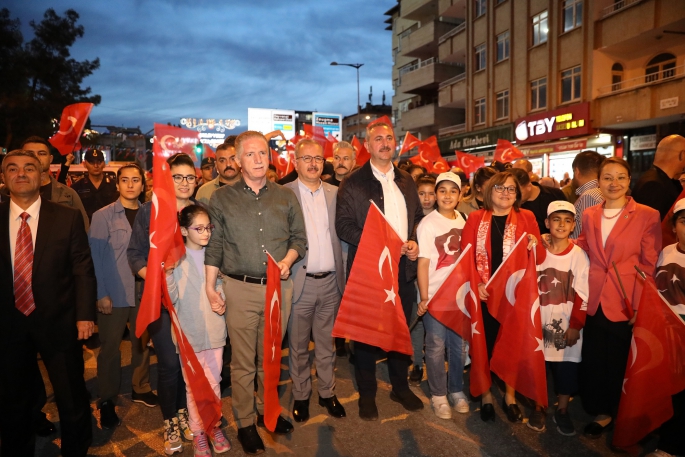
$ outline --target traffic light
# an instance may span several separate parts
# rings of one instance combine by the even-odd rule
[[[201,143],[197,143],[199,144],[196,144],[194,149],[197,156],[202,156],[203,151],[203,147]]]

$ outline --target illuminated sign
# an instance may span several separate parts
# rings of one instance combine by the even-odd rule
[[[497,139],[505,139],[509,141],[513,140],[512,136],[513,134],[512,123],[506,125],[477,131],[464,134],[442,137],[438,139],[438,144],[440,148],[442,155],[451,154],[456,150],[474,153],[473,148],[484,148],[488,146],[494,147],[497,143]]]
[[[228,135],[227,130],[232,130],[241,125],[240,120],[236,119],[222,119],[198,118],[181,118],[180,124],[186,128],[196,130],[199,134],[200,141],[214,148],[223,143],[225,139]]]
[[[295,134],[295,110],[272,109],[248,108],[248,126],[249,130],[259,131],[265,134],[276,130],[280,130],[287,140],[293,138]]]
[[[316,112],[312,114],[312,125],[315,126],[322,127],[326,136],[331,135],[338,140],[342,139],[341,131],[342,121],[342,114],[316,113]]]
[[[583,103],[543,113],[540,113],[523,118],[516,123],[515,134],[518,143],[522,144],[538,142],[555,139],[590,134],[592,130],[590,123],[590,103]]]

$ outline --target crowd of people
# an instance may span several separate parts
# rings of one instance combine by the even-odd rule
[[[561,190],[558,182],[537,180],[527,159],[480,168],[469,179],[460,168],[436,175],[408,162],[393,164],[397,144],[392,126],[380,122],[368,125],[365,144],[371,159],[357,166],[355,148],[345,141],[335,144],[332,161],[327,163],[322,146],[313,139],[300,139],[295,148],[295,171],[277,183],[270,174],[268,138],[252,130],[230,138],[216,149],[216,157],[202,162],[200,177],[190,156],[180,153],[168,158],[186,253],[178,264],[165,266],[168,290],[181,326],[218,398],[231,385],[232,411],[242,449],[250,455],[265,451],[257,427],[264,427],[262,359],[272,348],[264,348],[266,251],[276,260],[280,272],[282,337],[287,339],[294,422],[307,422],[312,394],[312,362],[316,369],[318,403],[335,419],[348,416],[335,391],[335,364],[349,354],[359,394],[358,415],[361,420],[378,420],[376,360],[385,356],[391,385],[390,398],[412,412],[425,407],[411,388],[427,380],[432,412],[442,420],[477,409],[483,422],[494,421],[497,384],[477,400],[466,395],[464,369],[468,364],[468,343],[431,314],[430,301],[465,248],[473,247],[488,357],[492,355],[503,325],[489,311],[486,285],[523,235],[528,250],[535,250],[539,285],[555,292],[540,295],[545,360],[558,398],[552,421],[561,435],[577,434],[567,408],[571,397],[579,394],[584,410],[595,417],[581,432],[596,439],[613,426],[618,410],[641,288],[634,266],[651,275],[672,264],[685,269],[685,206],[679,176],[685,168],[685,138],[674,134],[660,141],[652,169],[643,174],[631,191],[631,166],[623,159],[583,150],[572,162],[573,176]],[[146,172],[134,162],[118,168],[115,179],[103,174],[104,157],[97,149],[85,153],[86,176],[69,188],[50,175],[50,143],[36,136],[3,157],[0,201],[0,336],[3,346],[0,378],[0,450],[6,456],[33,456],[36,435],[48,436],[57,430],[41,411],[47,399],[36,356],[44,362],[59,410],[62,455],[85,456],[92,441],[90,398],[84,380],[83,343],[98,332],[97,379],[99,426],[108,430],[122,423],[116,411],[122,376],[120,346],[127,328],[131,343],[132,401],[161,410],[166,455],[183,451],[183,441],[192,442],[196,457],[228,452],[231,446],[219,423],[205,426],[185,377],[169,312],[162,307],[160,317],[138,338],[135,327],[145,282],[151,241],[150,220],[154,208],[146,193]],[[403,241],[396,291],[407,324],[420,316],[412,331],[413,356],[331,336],[349,273],[354,267],[369,208],[374,203]],[[685,454],[685,391],[673,397],[674,416],[660,428],[657,456]],[[514,386],[502,383],[502,407],[509,422],[524,422]],[[546,407],[537,403],[525,422],[531,430],[544,433],[548,424]],[[672,225],[677,244],[662,245],[662,222],[675,203]],[[150,345],[157,356],[157,393],[150,384]],[[683,293],[681,281],[668,281],[664,294],[668,299]],[[279,434],[293,433],[294,425],[281,415],[273,431]]]

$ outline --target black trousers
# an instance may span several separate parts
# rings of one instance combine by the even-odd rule
[[[33,457],[35,452],[35,437],[32,425],[35,401],[37,362],[37,354],[40,353],[48,373],[54,392],[60,419],[62,455],[66,457],[85,456],[92,441],[91,414],[88,392],[85,385],[82,346],[76,338],[74,323],[74,341],[67,344],[51,344],[45,340],[44,335],[37,335],[31,324],[32,316],[27,317],[15,310],[16,314],[12,316],[12,335],[3,335],[0,353],[0,433],[1,446],[0,450],[3,456],[22,457]]]
[[[606,414],[613,418],[617,416],[625,372],[632,336],[632,328],[627,321],[619,322],[613,322],[605,317],[601,304],[594,316],[587,316],[583,334],[582,360],[580,364],[579,383],[582,404],[587,413],[593,415]]]
[[[658,445],[658,449],[662,450],[670,454],[677,455],[681,455],[685,454],[685,391],[682,391],[672,397],[674,412],[673,417],[663,424],[658,431],[660,437]]]
[[[355,376],[360,396],[368,396],[375,397],[377,389],[376,368],[376,363],[379,354],[382,350],[380,348],[359,342],[354,342],[354,356]],[[390,380],[393,390],[397,392],[409,390],[408,379],[408,368],[411,363],[411,356],[397,352],[392,351],[387,353],[387,362]],[[413,281],[405,282],[406,258],[404,255],[399,264],[399,295],[407,324],[410,320],[413,304],[416,299],[416,290]]]

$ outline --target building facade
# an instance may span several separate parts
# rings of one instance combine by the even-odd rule
[[[368,103],[363,107],[361,107],[359,113],[343,117],[342,138],[350,143],[355,135],[361,142],[366,138],[366,126],[378,118],[384,116],[391,116],[392,108],[391,106],[384,103],[380,105],[375,105]]]

